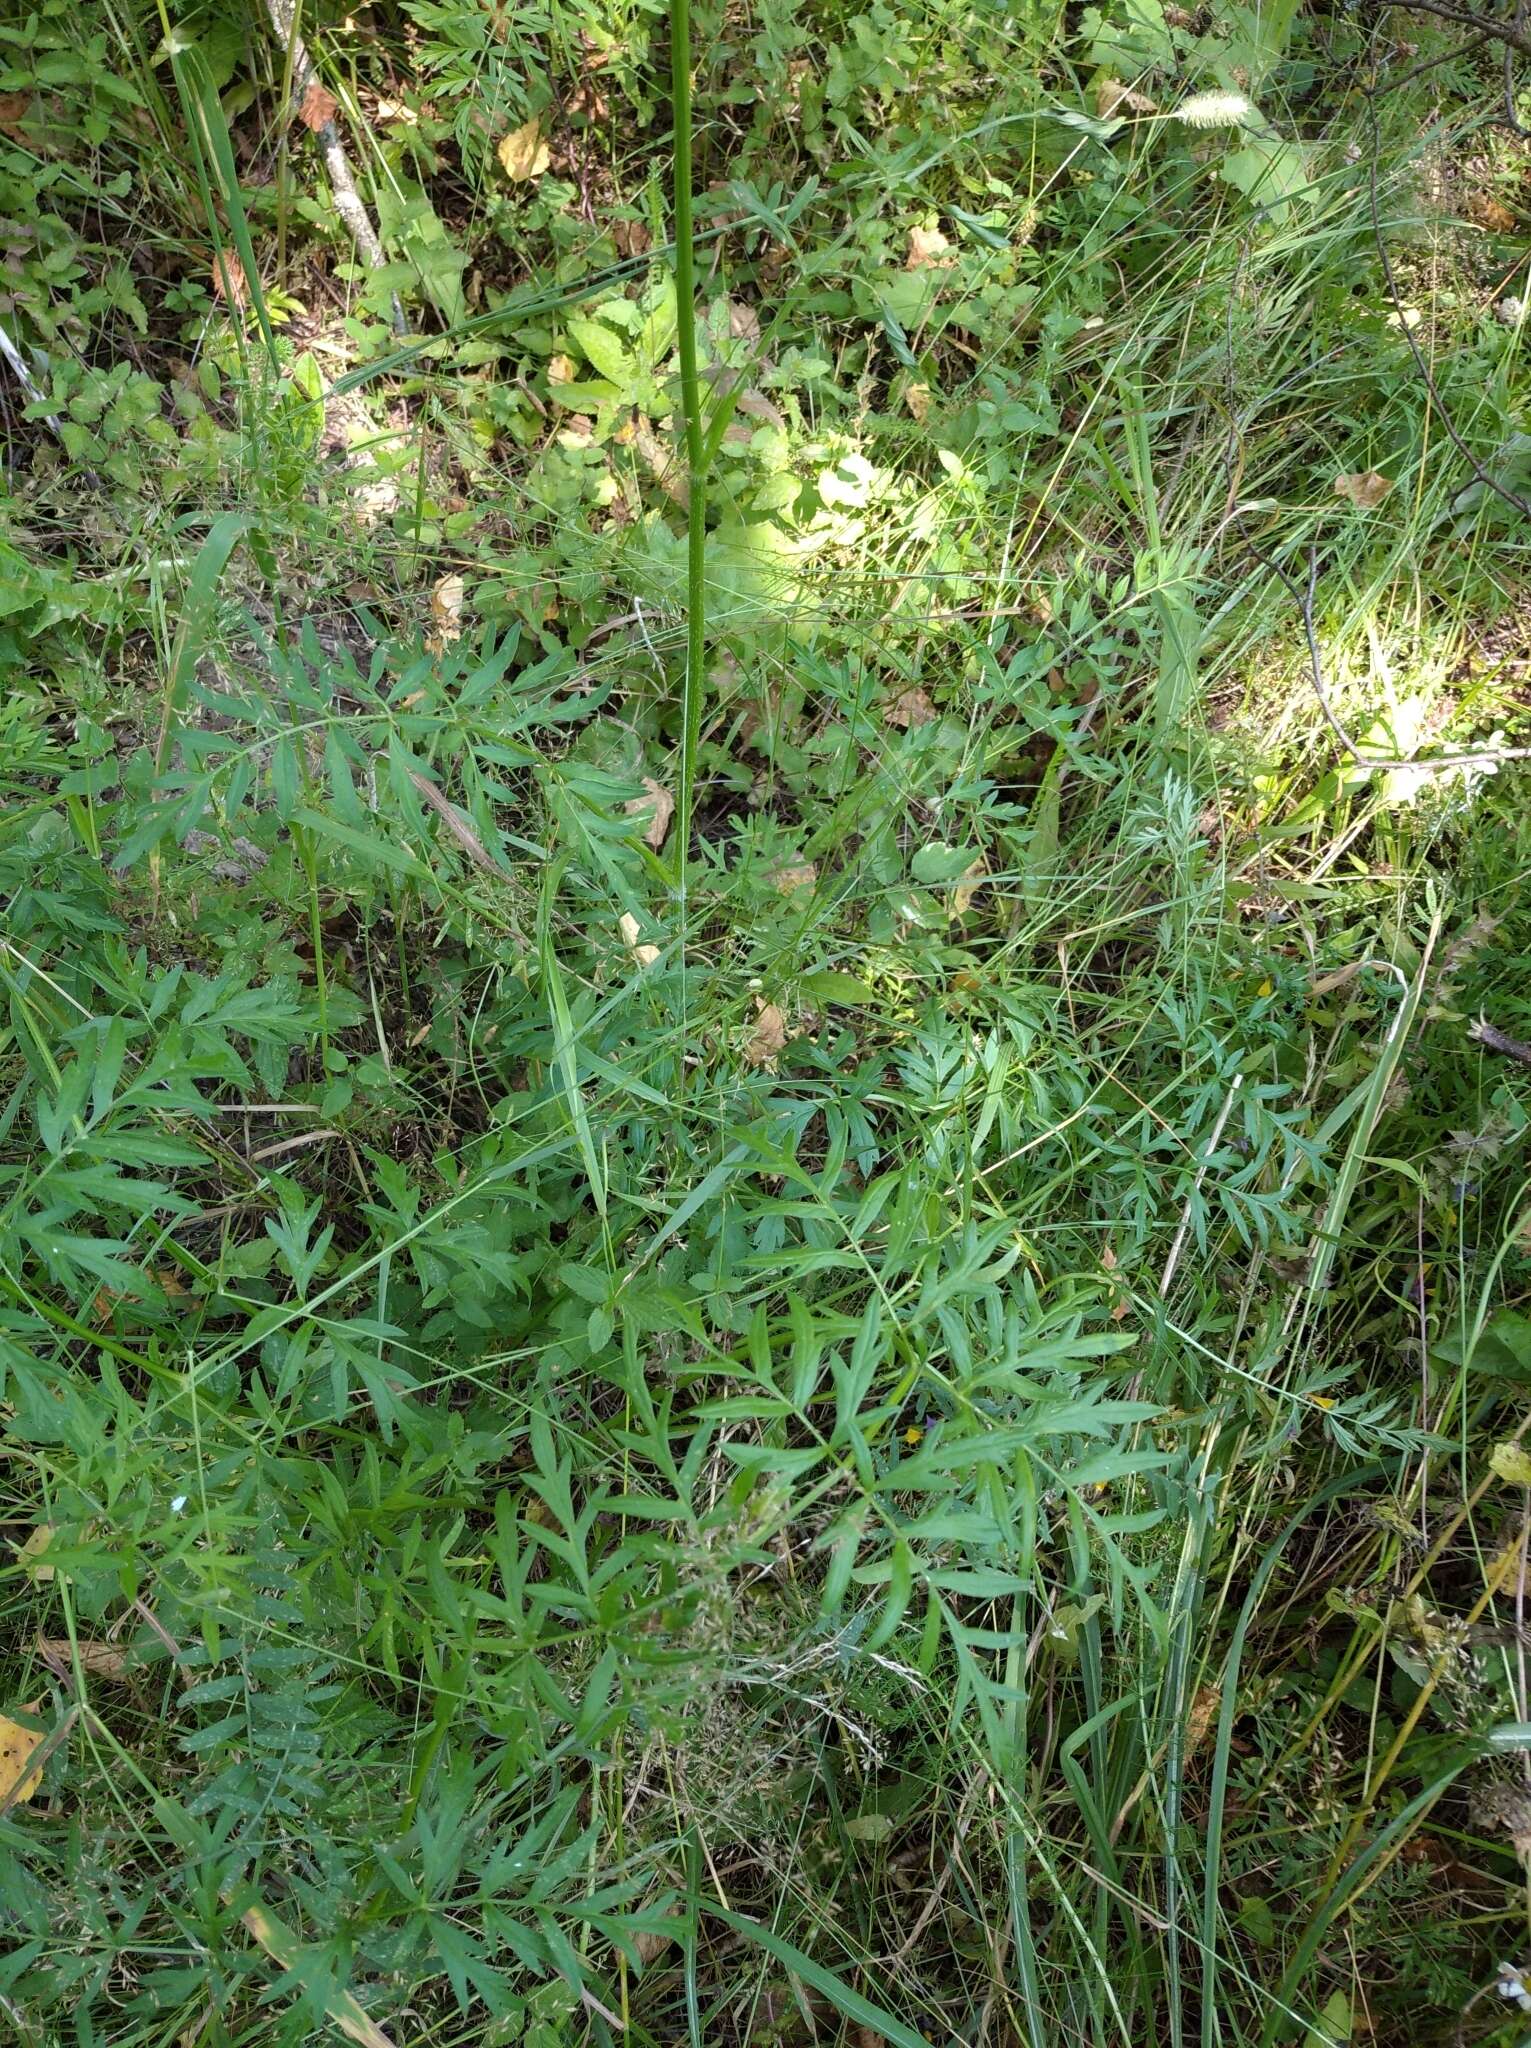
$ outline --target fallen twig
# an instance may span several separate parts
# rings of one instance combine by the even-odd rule
[[[1531,1045],[1510,1036],[1481,1016],[1469,1028],[1469,1038],[1484,1045],[1491,1050],[1531,1067]]]
[[[377,232],[358,193],[335,119],[332,114],[316,124],[307,121],[323,156],[337,212],[346,225],[368,265],[378,271],[387,263]],[[266,0],[268,16],[289,68],[294,112],[300,112],[316,79],[311,57],[295,26],[295,0]],[[409,332],[397,292],[390,295],[392,329],[401,337]]]

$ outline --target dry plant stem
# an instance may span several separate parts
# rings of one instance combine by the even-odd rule
[[[1500,1030],[1486,1019],[1481,1018],[1469,1028],[1468,1037],[1489,1049],[1531,1067],[1531,1044],[1514,1038]]]
[[[352,236],[365,261],[372,269],[382,269],[386,261],[377,233],[357,190],[336,122],[332,117],[314,131],[331,187],[335,209]],[[289,68],[295,105],[300,107],[315,76],[311,57],[295,26],[295,0],[266,0],[268,16]],[[392,329],[401,337],[409,332],[397,293],[390,295]]]
[[[1513,24],[1496,23],[1469,9],[1446,4],[1444,0],[1408,0],[1402,11],[1426,14],[1465,26],[1531,58],[1531,38],[1522,25],[1522,16],[1518,8]]]

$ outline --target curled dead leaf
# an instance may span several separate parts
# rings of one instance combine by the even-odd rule
[[[922,688],[911,686],[886,701],[883,714],[885,723],[903,730],[925,725],[934,721],[937,715],[936,708],[928,695]]]
[[[333,122],[338,106],[337,98],[315,78],[310,80],[298,109],[298,117],[311,132],[317,134]]]
[[[465,583],[461,574],[449,573],[438,580],[431,593],[430,606],[435,630],[427,639],[427,648],[433,652],[439,652],[462,636],[461,616],[465,594]]]
[[[651,777],[643,776],[644,794],[628,800],[623,807],[628,816],[648,815],[649,822],[644,834],[644,843],[657,852],[662,848],[676,807],[675,798],[665,787]]]
[[[956,261],[949,238],[935,225],[918,225],[910,229],[905,268],[911,270],[926,268],[950,268]]]
[[[77,1646],[81,1668],[87,1676],[113,1682],[122,1680],[128,1672],[130,1659],[126,1649],[102,1640],[80,1639],[75,1646],[67,1639],[40,1636],[36,1640],[37,1653],[55,1674],[66,1680],[72,1677],[74,1651]]]
[[[1393,489],[1393,480],[1375,471],[1353,473],[1341,473],[1333,479],[1333,491],[1360,509],[1371,509],[1380,503]]]
[[[637,918],[630,913],[622,913],[617,929],[639,968],[647,968],[660,958],[660,948],[650,943],[640,943],[640,928]]]
[[[953,915],[963,918],[971,907],[975,895],[987,873],[986,859],[981,854],[963,873],[956,883],[953,894]]]
[[[548,383],[555,386],[575,382],[578,375],[578,368],[573,359],[566,354],[559,353],[552,356],[549,360],[547,368]]]
[[[502,168],[512,181],[523,182],[538,178],[548,169],[550,161],[550,147],[541,130],[540,119],[535,117],[505,136],[498,146],[496,153]]]
[[[916,422],[923,425],[927,420],[931,406],[932,394],[930,384],[914,379],[905,385],[903,394],[906,406]]]
[[[0,1715],[0,1807],[29,1802],[41,1784],[42,1768],[32,1766],[33,1755],[45,1739],[43,1732],[30,1729],[4,1715]],[[41,1700],[35,1700],[22,1705],[18,1711],[29,1716],[37,1716],[41,1710]]]
[[[751,1066],[774,1068],[777,1056],[786,1046],[788,1039],[785,1016],[778,1005],[757,1000],[758,1012],[752,1032],[744,1047],[744,1057]]]

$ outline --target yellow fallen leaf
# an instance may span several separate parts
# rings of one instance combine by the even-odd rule
[[[1513,1441],[1505,1441],[1496,1445],[1491,1453],[1490,1466],[1495,1475],[1510,1485],[1531,1486],[1531,1452]]]
[[[758,1013],[752,1033],[744,1048],[744,1057],[753,1067],[774,1066],[777,1056],[786,1046],[788,1039],[784,1014],[778,1006],[772,1003],[758,1002]]]
[[[0,1714],[0,1805],[30,1802],[42,1782],[41,1768],[30,1768],[30,1760],[45,1738],[41,1732],[29,1729]],[[35,1717],[41,1710],[41,1701],[32,1701],[21,1706],[19,1712]]]
[[[624,808],[628,816],[648,815],[649,822],[644,834],[645,843],[656,852],[662,848],[676,807],[675,798],[665,787],[651,777],[643,776],[644,794],[626,801]]]
[[[575,382],[578,374],[577,365],[571,357],[566,354],[559,353],[552,356],[549,360],[547,368],[548,383],[553,386]]]
[[[647,968],[660,958],[660,948],[650,943],[640,943],[640,927],[636,918],[630,913],[622,913],[618,928],[624,943],[640,968]]]
[[[378,120],[386,122],[397,122],[406,126],[418,125],[419,113],[405,103],[387,98],[380,98],[376,105],[376,116]]]
[[[791,895],[803,890],[810,890],[815,887],[817,880],[816,866],[811,862],[787,863],[773,871],[771,879],[775,890],[781,895]]]
[[[903,395],[906,406],[917,423],[924,424],[930,412],[932,397],[931,387],[928,383],[916,380],[905,385]]]
[[[498,160],[509,178],[518,183],[540,177],[548,169],[550,161],[550,146],[542,134],[539,118],[535,117],[503,137],[497,149]]]
[[[80,1666],[86,1675],[108,1681],[118,1681],[126,1676],[130,1659],[125,1648],[97,1639],[79,1639],[77,1645],[72,1645],[70,1639],[39,1636],[36,1642],[37,1653],[60,1677],[73,1677],[73,1649],[78,1648]]]
[[[1371,509],[1380,503],[1393,489],[1393,480],[1375,471],[1354,473],[1341,473],[1333,479],[1333,492],[1361,509]]]
[[[923,689],[911,686],[886,702],[884,709],[884,719],[887,724],[905,730],[933,722],[937,715],[935,706]]]

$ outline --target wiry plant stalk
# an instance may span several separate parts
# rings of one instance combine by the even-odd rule
[[[694,808],[697,761],[705,683],[706,615],[705,582],[706,461],[697,355],[692,166],[690,0],[670,0],[673,141],[672,175],[678,338],[687,475],[687,628],[681,757],[676,810],[676,867],[683,936],[686,924],[688,860]]]

